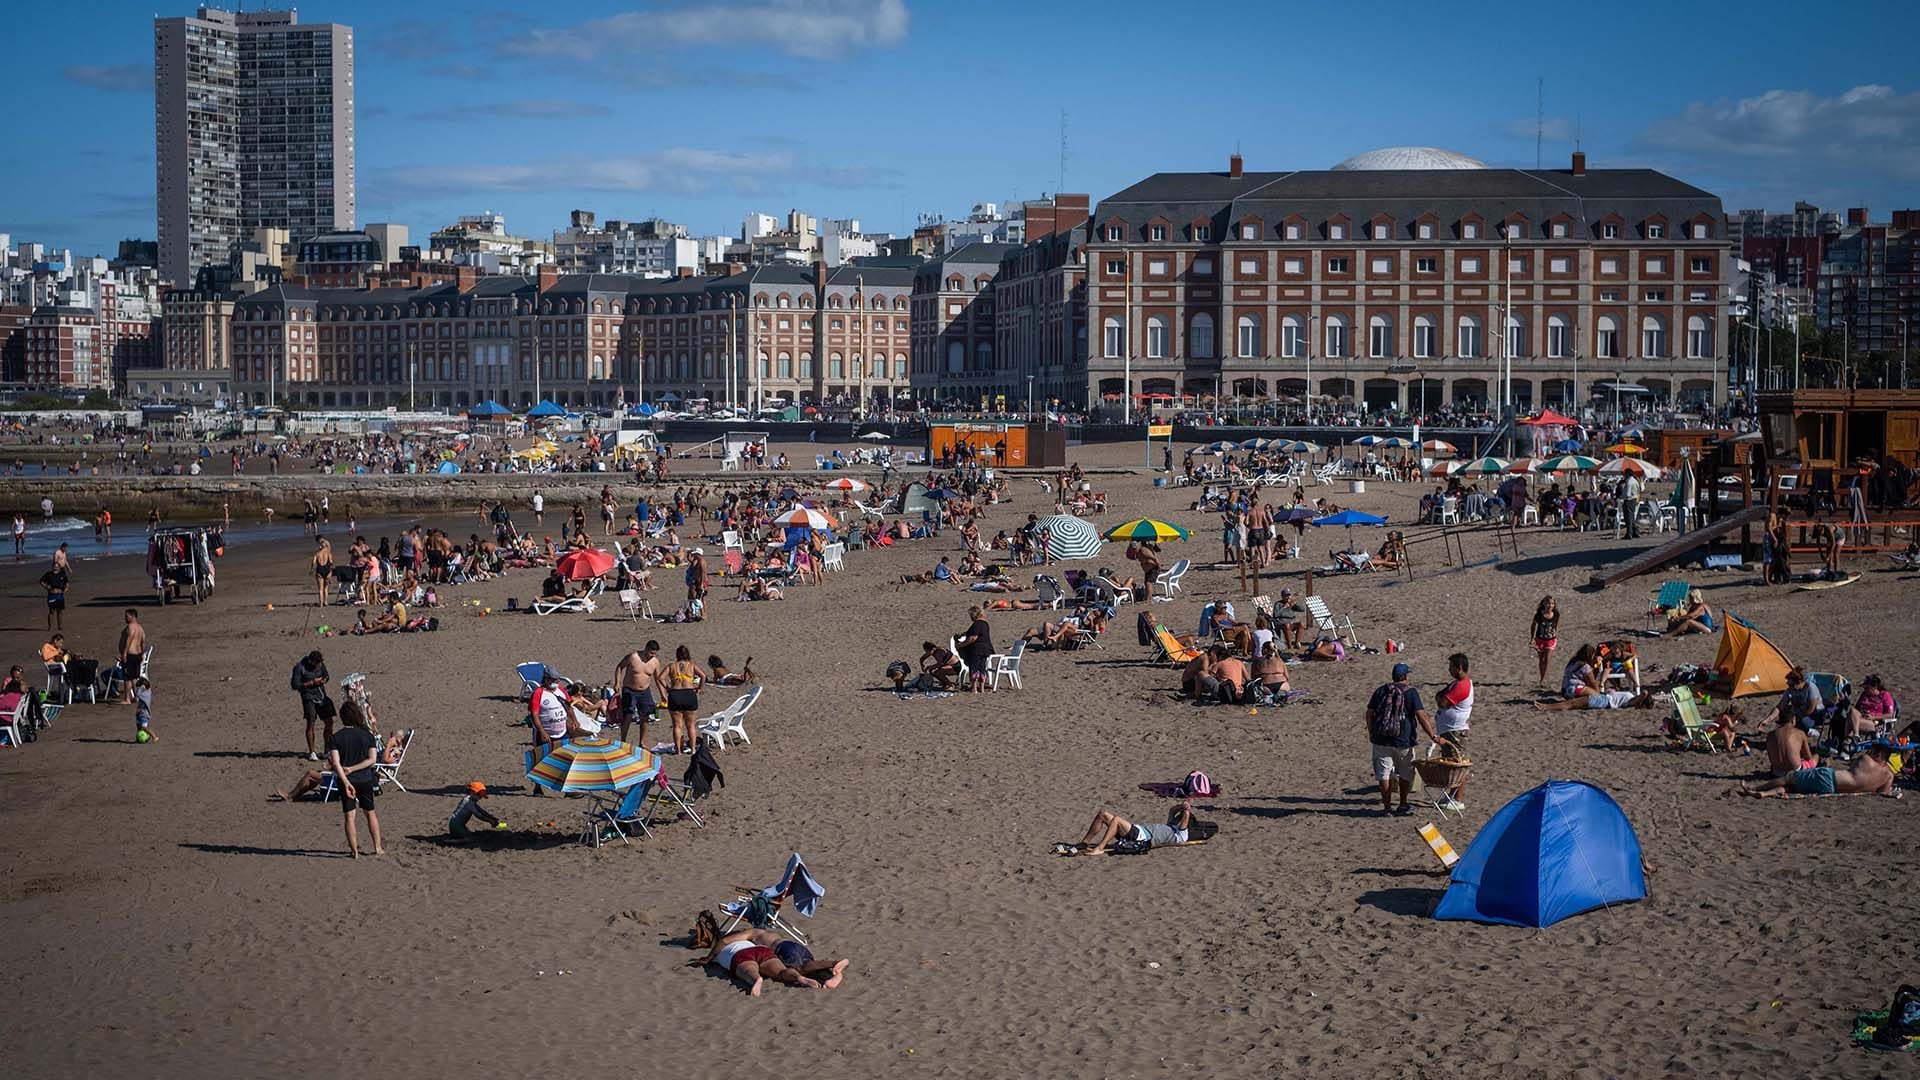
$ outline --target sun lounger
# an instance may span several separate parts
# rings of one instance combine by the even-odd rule
[[[600,594],[604,586],[604,580],[596,577],[583,595],[557,602],[533,601],[532,610],[537,615],[547,615],[557,613],[593,613],[597,608],[594,599]]]
[[[1198,649],[1181,641],[1169,630],[1164,626],[1158,626],[1156,633],[1156,640],[1159,650],[1159,659],[1178,665],[1185,665],[1201,654]]]
[[[1685,604],[1691,589],[1689,582],[1669,580],[1662,583],[1659,589],[1651,597],[1646,615],[1648,630],[1664,629],[1658,624],[1666,619],[1667,613]]]

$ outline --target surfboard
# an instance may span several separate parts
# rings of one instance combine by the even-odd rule
[[[1796,591],[1818,590],[1835,588],[1851,584],[1860,579],[1861,574],[1853,573],[1836,580],[1825,580],[1806,583],[1798,586]]]

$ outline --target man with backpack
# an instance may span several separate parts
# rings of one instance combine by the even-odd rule
[[[1368,703],[1365,720],[1369,738],[1373,774],[1379,785],[1384,813],[1406,815],[1411,812],[1408,803],[1414,771],[1414,747],[1417,740],[1415,724],[1434,742],[1440,739],[1417,691],[1407,681],[1412,669],[1403,661],[1392,666],[1391,681],[1375,689]],[[1397,809],[1393,806],[1392,791],[1397,780],[1400,800]]]

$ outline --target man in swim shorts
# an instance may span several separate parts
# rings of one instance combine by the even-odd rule
[[[1889,748],[1884,744],[1875,744],[1857,757],[1845,768],[1822,766],[1801,769],[1755,786],[1742,785],[1742,793],[1756,797],[1778,797],[1790,794],[1803,795],[1823,795],[1871,793],[1899,797],[1893,786],[1894,775],[1887,762]]]
[[[1150,848],[1181,845],[1189,842],[1192,817],[1190,800],[1183,800],[1170,810],[1165,823],[1147,825],[1131,823],[1111,810],[1102,809],[1097,812],[1083,840],[1075,845],[1061,845],[1062,853],[1082,855],[1105,855],[1109,845],[1118,840],[1131,840],[1144,843]]]

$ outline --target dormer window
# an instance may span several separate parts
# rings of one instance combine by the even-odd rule
[[[1426,240],[1431,240],[1433,237],[1433,225],[1430,223],[1422,223],[1417,226],[1417,235],[1419,239]]]
[[[1551,226],[1551,236],[1556,239],[1564,239],[1567,235],[1567,225],[1563,222],[1554,222]]]
[[[1149,237],[1152,242],[1164,242],[1166,239],[1166,227],[1163,225],[1152,225],[1149,230]]]
[[[1477,223],[1462,223],[1461,230],[1462,239],[1479,239],[1479,228]]]
[[[1650,223],[1646,226],[1648,239],[1663,239],[1665,234],[1664,224],[1658,223]]]
[[[1692,225],[1692,238],[1698,240],[1703,240],[1708,238],[1708,225],[1703,222],[1697,222]]]
[[[1608,223],[1601,226],[1601,234],[1603,239],[1619,239],[1619,228],[1618,224]]]
[[[1285,238],[1291,241],[1301,239],[1301,225],[1290,223],[1285,226]]]
[[[1249,241],[1257,239],[1257,226],[1250,224],[1243,224],[1240,229],[1240,239]]]
[[[1193,239],[1198,242],[1206,242],[1210,240],[1210,226],[1202,224],[1193,226]]]
[[[1120,226],[1116,225],[1109,225],[1106,230],[1106,239],[1110,242],[1119,242],[1122,238],[1122,230]]]
[[[1512,240],[1526,238],[1526,223],[1519,221],[1511,221],[1506,224],[1505,233],[1506,238]]]
[[[1389,239],[1389,227],[1385,224],[1374,224],[1372,227],[1372,235],[1374,240],[1381,241]]]
[[[1336,240],[1344,240],[1346,237],[1346,228],[1344,224],[1338,223],[1330,223],[1328,227],[1328,233],[1329,239]]]

